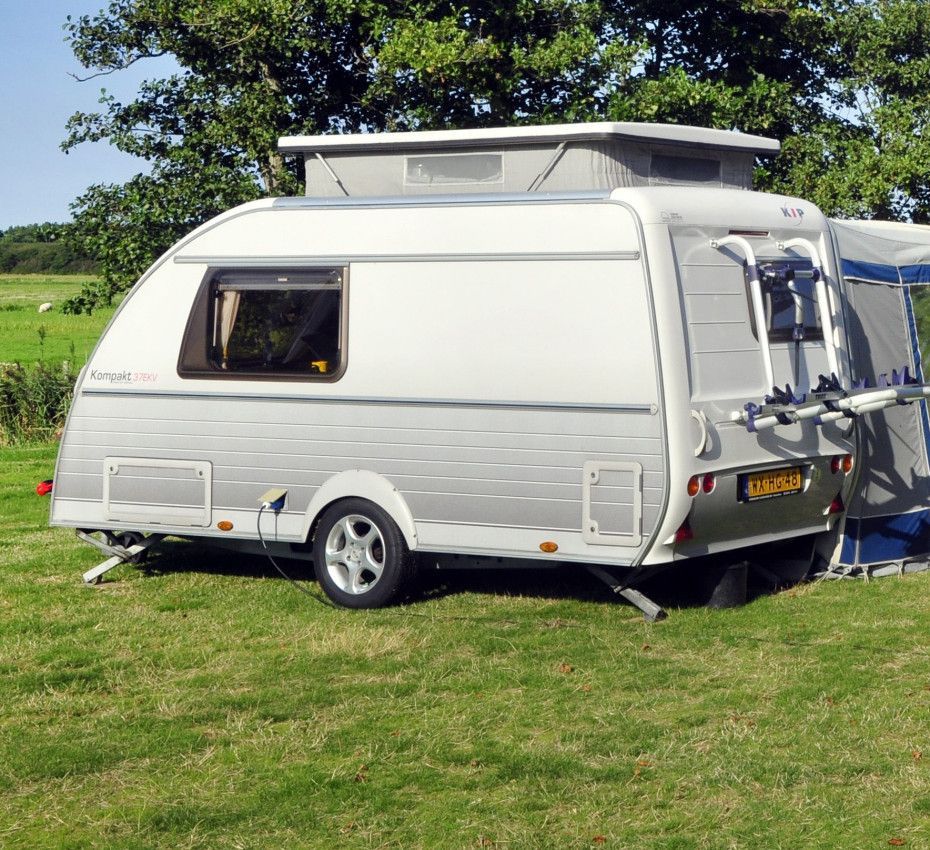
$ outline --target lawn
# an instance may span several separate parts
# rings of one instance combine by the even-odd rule
[[[91,316],[76,316],[63,313],[61,308],[65,300],[79,292],[83,283],[93,278],[79,275],[68,276],[0,274],[0,362],[29,364],[41,359],[53,365],[67,359],[80,368],[89,356],[101,332],[114,311],[114,307],[102,308]],[[37,312],[39,305],[50,301],[54,307],[43,315]]]
[[[0,848],[651,848],[669,850],[927,847],[930,843],[930,573],[874,581],[810,583],[727,612],[679,606],[664,623],[648,624],[584,573],[433,574],[413,602],[384,611],[343,611],[327,605],[303,566],[293,572],[315,599],[298,593],[265,562],[171,540],[143,566],[120,566],[98,587],[83,587],[80,574],[101,559],[69,531],[46,527],[48,504],[32,488],[53,473],[54,444],[0,448],[0,542],[4,570],[0,607]],[[88,351],[105,318],[33,313],[43,299],[58,305],[80,280],[0,279],[1,360],[34,359],[27,348],[39,322],[46,323],[45,358],[66,358],[69,333]]]
[[[437,847],[882,848],[894,840],[925,848],[930,834],[930,638],[926,625],[930,576],[806,585],[728,612],[684,607],[652,626],[582,575],[454,575],[405,607],[373,612],[339,611],[296,592],[261,560],[214,553],[174,541],[144,567],[120,566],[98,588],[83,587],[79,574],[99,559],[67,531],[45,528],[47,502],[30,491],[52,469],[54,447],[4,448],[0,477],[1,538],[6,576],[0,592],[0,846],[159,848]]]

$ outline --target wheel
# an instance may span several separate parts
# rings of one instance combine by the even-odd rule
[[[142,542],[146,538],[141,532],[125,532],[117,536],[118,543],[127,549],[132,546]],[[137,564],[147,561],[148,553],[147,549],[143,551],[135,554],[128,561],[128,563]]]
[[[348,499],[334,504],[325,511],[318,524],[314,541],[314,570],[320,585],[329,598],[339,605],[351,608],[377,608],[392,602],[413,576],[413,560],[402,533],[390,516],[375,504],[361,499]]]

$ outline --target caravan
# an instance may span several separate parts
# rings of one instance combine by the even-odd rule
[[[260,200],[229,211],[200,227],[162,256],[125,298],[78,380],[56,468],[51,523],[73,527],[112,557],[85,577],[90,581],[169,534],[313,561],[321,586],[339,605],[380,606],[395,598],[418,567],[506,562],[588,565],[615,576],[615,588],[654,617],[661,612],[632,588],[643,577],[673,562],[775,541],[811,541],[834,526],[848,499],[856,453],[852,377],[837,256],[829,223],[810,202],[750,191],[753,162],[778,150],[771,140],[720,131],[635,124],[590,125],[283,139],[281,150],[305,157],[307,197]]]

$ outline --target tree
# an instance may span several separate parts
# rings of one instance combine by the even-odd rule
[[[829,22],[828,48],[832,53],[833,78],[825,93],[832,110],[805,133],[794,134],[785,141],[780,170],[770,175],[769,185],[776,191],[787,191],[810,198],[830,214],[852,217],[872,217],[930,223],[930,86],[930,4],[916,0],[880,0],[876,2],[848,2]]]
[[[524,0],[510,6],[476,2],[461,8],[437,1],[415,6],[378,0],[351,3],[344,0],[113,0],[101,14],[70,20],[67,27],[75,54],[86,68],[105,75],[152,56],[172,53],[184,72],[145,84],[134,101],[125,105],[104,95],[99,113],[73,115],[64,148],[102,138],[153,163],[150,175],[136,177],[124,186],[93,186],[75,202],[76,230],[83,245],[99,256],[104,280],[99,290],[86,292],[71,306],[85,310],[130,284],[152,259],[196,223],[236,203],[263,195],[298,191],[298,174],[276,152],[277,137],[290,134],[482,124],[586,116],[609,74],[626,73],[637,50],[609,42],[602,4],[577,0]]]
[[[930,5],[914,0],[688,0],[674,4],[661,0],[516,0],[512,3],[372,0],[113,0],[100,14],[69,20],[67,27],[76,57],[95,74],[111,73],[152,56],[173,54],[183,72],[142,86],[135,101],[124,104],[104,95],[99,113],[73,115],[64,148],[102,138],[151,162],[151,171],[120,186],[93,186],[75,202],[76,234],[100,259],[104,280],[98,292],[86,292],[74,307],[88,309],[130,284],[158,253],[203,219],[246,199],[301,190],[294,163],[284,162],[275,149],[279,135],[482,126],[597,119],[678,122],[756,132],[785,139],[785,155],[758,170],[761,185],[780,191],[803,193],[831,212],[926,217],[930,203],[921,173],[927,159],[911,133],[923,129],[927,111],[920,82],[926,73]]]
[[[65,224],[45,222],[13,226],[4,231],[0,231],[0,242],[9,243],[51,243],[63,238],[70,226]]]
[[[0,271],[19,274],[46,273],[62,274],[92,272],[96,270],[93,259],[76,251],[70,243],[69,235],[73,225],[48,222],[13,226],[0,233]]]

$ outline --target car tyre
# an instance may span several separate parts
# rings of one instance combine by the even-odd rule
[[[371,502],[361,499],[346,499],[331,505],[322,515],[316,529],[313,548],[314,570],[321,588],[334,603],[347,608],[376,608],[391,604],[412,580],[415,569],[413,557],[399,528],[387,512]]]

